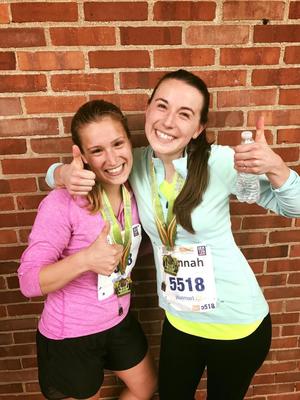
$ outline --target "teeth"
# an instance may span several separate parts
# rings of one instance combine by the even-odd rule
[[[122,163],[120,166],[113,168],[105,170],[109,173],[113,174],[121,172],[123,166]]]
[[[166,134],[163,132],[157,130],[156,132],[158,137],[162,139],[171,141],[174,140],[174,137]]]

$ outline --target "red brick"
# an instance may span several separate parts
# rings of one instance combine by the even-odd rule
[[[300,257],[300,245],[295,245],[291,246],[290,256],[293,257]]]
[[[13,384],[1,384],[0,387],[0,392],[1,394],[14,393],[19,393],[23,392],[23,388],[21,383],[17,384],[15,383],[11,383]]]
[[[264,274],[262,275],[257,277],[259,284],[261,287],[279,286],[286,285],[287,281],[287,274],[273,274],[275,275],[268,274]]]
[[[19,196],[17,197],[17,201],[18,209],[20,210],[24,209],[26,210],[37,209],[40,203],[45,196],[43,195],[35,195],[29,196]]]
[[[295,371],[297,372],[280,373],[276,374],[275,377],[275,382],[280,382],[278,383],[287,382],[291,382],[293,383],[297,381],[298,380],[299,382],[299,371]],[[297,347],[295,346],[289,346],[292,347]]]
[[[220,54],[220,61],[221,65],[261,65],[265,64],[268,65],[277,64],[279,60],[280,52],[280,48],[275,48],[259,47],[255,48],[225,48],[221,49]]]
[[[59,161],[58,158],[31,158],[29,159],[8,159],[2,160],[2,166],[4,174],[17,174],[38,173],[44,173],[51,164]]]
[[[25,332],[15,332],[13,333],[14,341],[15,344],[20,344],[35,343],[35,339],[36,333],[35,331],[29,331]],[[15,305],[11,305],[13,306],[8,306],[11,307],[15,307]],[[25,305],[21,305],[22,308]],[[19,307],[19,305],[16,306]]]
[[[27,368],[32,368],[37,367],[37,358],[35,357],[25,357],[27,358],[22,358],[22,367],[26,369]]]
[[[271,20],[279,20],[283,19],[284,13],[284,2],[270,1],[261,1],[257,2],[253,1],[225,1],[223,4],[223,20],[249,20],[262,19],[267,18]]]
[[[87,46],[92,45],[101,46],[116,45],[115,31],[115,27],[100,26],[102,27],[64,27],[50,28],[50,33],[52,44],[58,46]]]
[[[299,1],[292,1],[290,2],[289,17],[291,19],[299,19],[300,17],[300,5]]]
[[[7,283],[8,288],[11,289],[18,289],[19,287],[19,283],[18,276],[9,276],[11,277],[6,277]]]
[[[46,42],[44,34],[44,30],[41,28],[11,28],[5,29],[1,28],[0,31],[0,46],[5,48],[16,47],[14,48],[22,47],[45,46]]]
[[[208,126],[211,127],[215,127],[226,126],[228,127],[243,126],[243,115],[242,111],[220,111],[216,112],[210,112],[209,115],[209,122]]]
[[[241,131],[245,129],[243,127],[242,129],[225,131],[219,130],[218,133],[217,139],[217,143],[222,145],[235,146],[241,143]],[[267,141],[271,146],[273,143],[273,136],[271,132],[272,131],[265,130],[265,136]]]
[[[246,233],[235,233],[234,236],[236,242],[239,246],[243,245],[247,245],[252,244],[250,245],[261,244],[265,244],[266,242],[267,235],[265,233],[259,232],[254,233],[252,232],[248,232]]]
[[[262,115],[264,116],[265,124],[266,126],[270,125],[271,126],[300,125],[300,114],[299,110],[295,109],[296,110],[288,109],[284,109],[282,110],[272,110],[250,111],[248,114],[248,120],[247,122],[249,126],[254,126],[259,116]]]
[[[12,22],[34,22],[59,21],[63,22],[70,21],[77,21],[78,17],[78,7],[76,2],[66,2],[62,3],[58,2],[53,3],[35,2],[24,2],[20,3],[11,3]]]
[[[7,290],[6,280],[5,278],[1,276],[0,279],[0,290]]]
[[[1,305],[0,308],[0,317],[2,318],[7,316],[7,313],[6,306]]]
[[[290,300],[286,302],[286,310],[287,312],[300,311],[300,300],[298,299],[294,300]]]
[[[300,273],[289,273],[288,279],[287,283],[292,285],[295,284],[299,285],[300,283]],[[298,309],[297,311],[299,311]]]
[[[6,155],[11,154],[22,154],[26,153],[27,149],[26,144],[26,140],[20,139],[21,140],[15,139],[2,139],[4,140],[0,140],[0,154]]]
[[[254,35],[253,40],[255,44],[257,42],[268,43],[295,42],[298,42],[298,38],[300,34],[300,25],[288,24],[290,25],[262,25],[254,27]]]
[[[217,101],[218,107],[234,107],[249,106],[272,105],[276,104],[276,89],[265,89],[263,90],[234,90],[219,92],[217,96]]]
[[[18,359],[2,359],[4,360],[0,360],[0,369],[3,370],[15,370],[20,369],[21,365],[20,360]],[[1,334],[3,335],[7,335],[11,336],[11,333],[7,334],[7,333],[5,334]]]
[[[300,47],[292,46],[285,48],[284,61],[285,63],[290,64],[299,64],[300,62]]]
[[[24,246],[15,247],[11,247],[5,246],[7,247],[0,247],[0,259],[3,260],[16,260],[20,258],[22,254],[26,247]],[[2,299],[4,295],[1,291],[0,294],[0,299]],[[17,298],[13,297],[15,298],[11,301],[13,302],[17,302],[18,298]],[[13,294],[12,292],[7,292],[8,295]]]
[[[265,362],[261,368],[260,367],[260,372],[263,373],[274,373],[279,372],[294,371],[296,368],[296,362],[294,361],[290,361],[286,362],[273,362],[271,363]]]
[[[246,71],[231,70],[229,71],[202,71],[200,72],[194,71],[197,76],[204,80],[208,87],[237,86],[242,86],[246,84]],[[128,72],[120,73],[120,83],[122,89],[135,89],[139,88],[146,89],[153,89],[159,78],[164,75],[165,71],[155,72],[138,72],[132,73]]]
[[[32,150],[36,153],[45,154],[55,153],[53,154],[62,153],[69,153],[71,152],[72,144],[73,144],[71,138],[52,138],[50,139],[35,139],[31,140],[31,146]]]
[[[27,300],[21,293],[19,290],[10,290],[8,291],[0,291],[0,295],[1,303],[4,304],[10,304],[15,303],[26,302]],[[19,252],[21,251],[21,247],[17,248],[18,247],[10,247],[10,249],[18,249],[18,253]],[[0,248],[1,253],[3,249],[4,248]],[[14,257],[17,258],[19,257]]]
[[[3,398],[0,394],[0,399],[3,400],[43,400],[45,399],[43,395],[41,394],[26,394],[24,393],[19,396],[15,395],[4,395],[4,397]],[[262,400],[260,399],[255,399],[258,400]]]
[[[279,243],[294,242],[298,242],[300,239],[300,230],[290,230],[288,231],[284,230],[286,231],[281,231],[271,232],[269,235],[269,239],[270,243]]]
[[[4,76],[1,76],[0,81],[0,92],[27,92],[46,91],[47,86],[46,79],[45,75],[8,75]]]
[[[290,162],[297,161],[299,160],[299,146],[295,147],[284,147],[276,148],[272,149],[286,162]]]
[[[6,344],[12,344],[13,342],[12,334],[10,333],[1,333],[0,336],[0,341],[1,345]],[[0,369],[11,369],[9,368],[6,367],[10,365],[9,364],[8,362],[6,366],[4,362],[0,362]],[[20,367],[20,363],[16,363],[18,364],[18,367]],[[2,361],[4,361],[3,359]],[[11,361],[13,361],[12,359]],[[10,368],[12,369],[14,368]]]
[[[280,313],[284,312],[285,308],[284,301],[280,300],[278,301],[271,301],[269,302],[270,312],[272,316],[272,313]]]
[[[288,246],[275,246],[271,247],[263,246],[265,247],[255,248],[246,248],[242,249],[243,254],[244,254],[247,259],[258,259],[273,258],[277,258],[286,257],[288,252]]]
[[[9,15],[9,8],[8,4],[1,4],[0,7],[0,24],[6,24],[10,22]]]
[[[36,380],[37,377],[36,370],[21,370],[16,373],[16,371],[6,371],[8,372],[2,371],[0,373],[0,381],[5,382],[19,382],[23,383],[25,381],[30,380]],[[9,356],[14,355],[22,355],[22,351],[24,351],[24,355],[32,355],[36,353],[34,345],[18,345],[14,346],[6,347],[0,354]]]
[[[214,2],[204,1],[193,2],[191,1],[157,1],[154,5],[153,12],[154,16],[154,20],[171,21],[181,20],[186,21],[211,21],[215,19],[216,13],[216,5]]]
[[[20,70],[38,71],[43,70],[77,70],[84,69],[84,56],[82,52],[78,51],[72,51],[62,52],[43,51],[41,52],[18,52],[17,54],[19,65]]]
[[[148,6],[147,2],[114,2],[105,1],[101,2],[84,2],[84,16],[86,21],[102,21],[106,22],[111,21],[143,21],[147,20],[148,16]]]
[[[293,348],[297,347],[297,338],[295,337],[291,338],[287,338],[283,337],[285,338],[274,338],[274,340],[272,340],[272,348],[274,349],[283,348],[281,349],[288,348]],[[278,381],[285,382],[285,381],[284,377],[283,379],[281,378],[285,376],[285,374],[276,374],[275,376],[275,380]],[[278,375],[279,379],[276,379]],[[298,371],[297,374],[299,374]]]
[[[285,227],[290,227],[292,222],[292,220],[285,217],[274,215],[264,215],[266,216],[256,217],[251,217],[251,216],[243,218],[242,227],[242,229],[264,229],[268,228]]]
[[[88,74],[81,74],[53,75],[51,78],[51,86],[54,91],[105,91],[114,89],[114,79],[113,74],[109,73],[90,73]]]
[[[28,192],[32,192],[36,191],[36,183],[34,178],[27,178],[23,179],[20,179],[0,180],[0,191],[2,194],[5,193],[9,193]]]
[[[25,106],[28,114],[51,113],[75,113],[80,106],[87,101],[86,97],[82,96],[30,96],[24,98]]]
[[[294,271],[298,271],[299,269],[299,260],[293,259],[286,259],[282,260],[268,260],[267,265],[267,272],[279,272],[288,271],[286,272]]]
[[[204,45],[209,45],[220,44],[222,45],[247,43],[249,39],[249,26],[227,25],[220,25],[214,26],[206,25],[204,26],[191,26],[187,27],[185,35],[186,37],[186,43],[189,45],[195,45],[199,44]]]
[[[20,227],[28,226],[32,226],[36,215],[36,212],[28,212],[24,213],[20,213],[12,214],[13,213],[7,214],[1,214],[0,226],[1,228],[5,228],[15,226],[22,226]],[[14,266],[13,264],[12,267]]]
[[[129,68],[150,67],[150,57],[148,51],[132,50],[126,51],[95,51],[89,52],[89,63],[91,68]]]
[[[22,113],[22,110],[19,98],[12,98],[6,97],[8,98],[0,98],[0,115],[2,116],[13,115],[17,115]]]
[[[130,111],[144,111],[147,105],[148,97],[146,94],[123,94],[116,93],[112,94],[90,95],[89,98],[91,100],[99,99],[100,98],[105,100],[111,102],[119,107],[123,112]]]
[[[7,196],[5,197],[0,197],[0,209],[1,211],[5,211],[14,210],[14,204],[13,197],[9,197]]]
[[[280,89],[279,94],[279,104],[290,105],[298,105],[299,103],[300,89]]]
[[[203,49],[205,48],[197,49],[189,49],[185,48],[185,49],[156,50],[154,50],[154,67],[161,67],[178,66],[176,67],[187,66],[214,65],[215,55],[215,51],[212,49]]]
[[[15,70],[16,68],[16,64],[15,53],[13,52],[0,52],[0,70]]]
[[[4,244],[15,243],[17,242],[17,239],[16,232],[12,230],[0,230],[0,244]]]
[[[236,202],[232,202],[231,201],[230,206],[231,215],[251,215],[262,214],[262,215],[267,213],[267,210],[263,209],[263,208],[256,204],[252,204]]]
[[[296,128],[294,129],[279,129],[277,133],[277,142],[278,144],[285,143],[299,143],[300,141],[300,128]]]
[[[300,297],[300,287],[282,287],[278,288],[265,288],[264,290],[264,294],[267,299],[277,299],[281,298],[283,299],[292,298],[296,298]],[[288,360],[288,358],[283,358],[283,360]]]
[[[58,123],[57,119],[53,118],[36,118],[32,119],[16,119],[4,120],[0,121],[0,136],[20,136],[45,135],[56,135],[58,132]]]
[[[151,27],[120,27],[120,39],[122,45],[176,45],[182,44],[182,27]]]
[[[0,262],[0,270],[2,274],[9,274],[16,273],[19,266],[19,263],[17,262],[10,261],[6,261],[4,262]],[[0,314],[1,318],[3,316],[1,310],[1,306],[0,308]],[[1,225],[3,225],[2,223]]]
[[[7,307],[9,316],[13,316],[32,315],[36,315],[41,313],[43,309],[43,303],[27,303],[23,304],[18,304],[8,305]]]

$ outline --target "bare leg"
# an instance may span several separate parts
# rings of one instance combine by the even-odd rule
[[[115,374],[125,383],[126,387],[122,392],[118,400],[150,400],[157,388],[157,376],[156,372],[152,358],[148,352],[144,358],[140,363],[133,367],[129,369],[121,371],[114,371]]]

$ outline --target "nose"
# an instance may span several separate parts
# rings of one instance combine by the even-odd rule
[[[117,155],[114,149],[109,149],[108,151],[107,149],[106,156],[106,161],[109,165],[113,166],[116,165],[117,159]]]
[[[171,111],[170,111],[165,114],[163,122],[165,127],[170,128],[174,127],[175,123],[175,113],[174,113]]]

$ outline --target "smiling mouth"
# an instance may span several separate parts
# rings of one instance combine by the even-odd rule
[[[167,134],[161,131],[157,130],[155,131],[158,138],[164,141],[170,142],[175,139],[175,137]]]
[[[125,164],[122,164],[118,166],[113,168],[106,169],[105,172],[111,176],[117,176],[124,171],[123,170]]]

